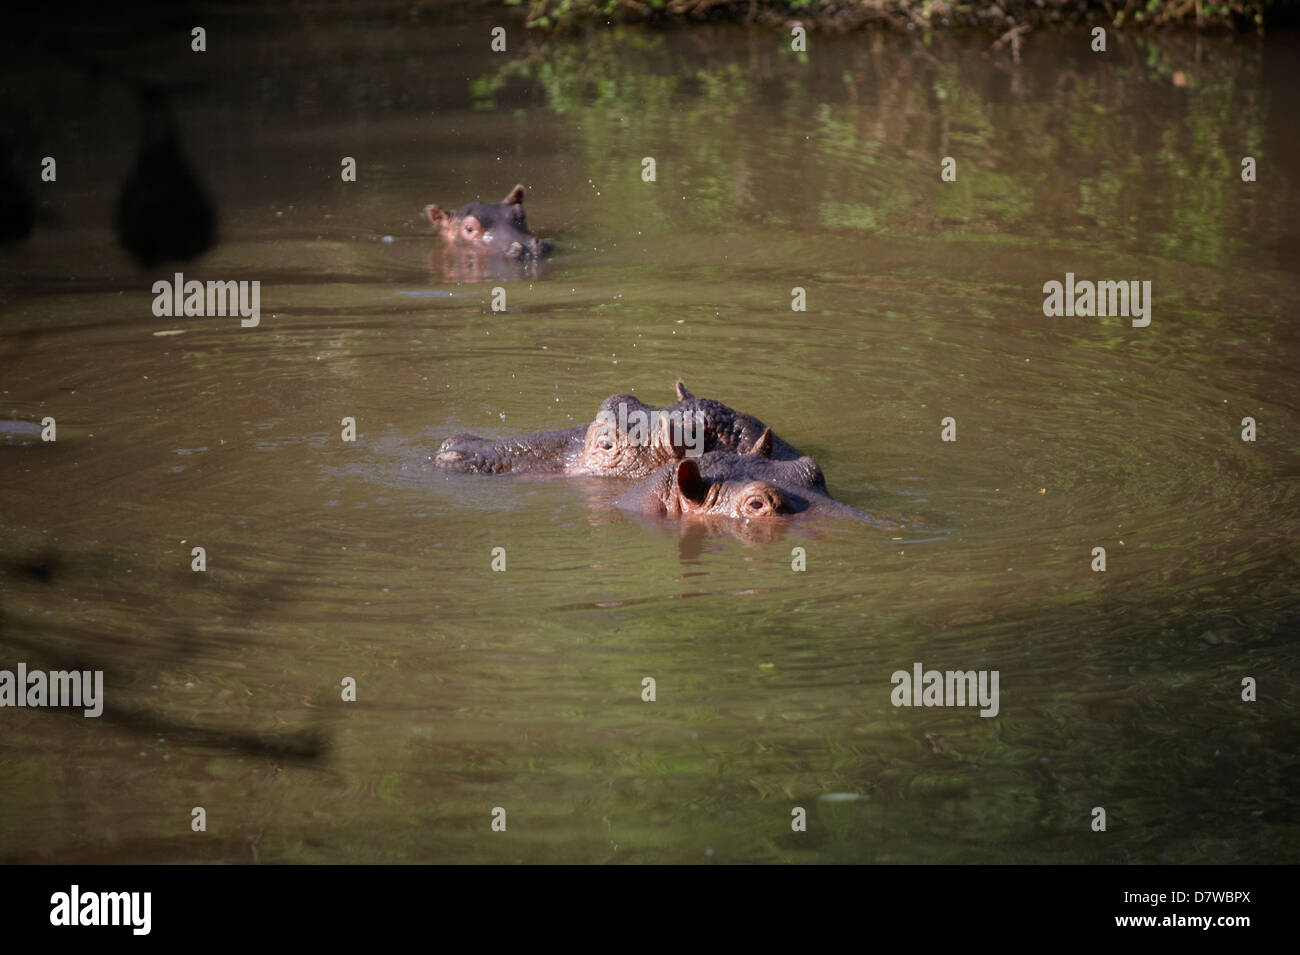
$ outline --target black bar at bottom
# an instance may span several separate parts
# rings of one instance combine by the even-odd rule
[[[335,945],[350,938],[371,942],[392,932],[438,941],[440,933],[454,927],[459,939],[499,945],[503,934],[594,941],[593,931],[608,926],[615,934],[597,937],[683,941],[707,927],[710,935],[768,938],[785,930],[814,936],[844,926],[865,945],[882,931],[912,937],[917,945],[1105,937],[1143,942],[1200,938],[1226,945],[1274,934],[1288,925],[1295,867],[730,867],[708,872],[709,867],[622,867],[612,870],[583,867],[365,867],[11,866],[0,869],[0,920],[7,943],[31,936],[42,942],[89,941],[244,942],[264,936]]]

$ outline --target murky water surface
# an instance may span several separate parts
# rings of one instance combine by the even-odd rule
[[[761,29],[599,30],[575,40],[513,33],[509,54],[488,53],[488,20],[378,14],[362,25],[301,4],[292,18],[223,20],[205,60],[162,31],[100,38],[103,58],[191,84],[176,105],[186,153],[220,210],[220,246],[181,268],[139,269],[114,245],[112,206],[136,150],[136,113],[125,91],[54,64],[16,67],[5,86],[59,164],[57,184],[34,184],[41,216],[31,240],[0,258],[0,465],[3,476],[0,666],[103,668],[108,702],[100,720],[30,709],[0,709],[0,858],[7,861],[518,862],[1202,862],[1297,861],[1300,753],[1297,719],[1300,366],[1295,38],[1130,41],[1100,58],[1077,36],[1032,38],[1019,66],[987,53],[988,37],[817,36],[806,58]],[[678,376],[696,392],[751,412],[822,463],[833,495],[896,523],[894,530],[832,522],[757,539],[685,533],[612,510],[613,483],[475,478],[425,468],[442,437],[575,427],[615,391],[666,404]],[[496,198],[525,183],[529,222],[560,251],[533,272],[488,269],[439,249],[420,209]],[[151,284],[180,270],[189,278],[261,281],[260,326],[225,317],[154,317]],[[1000,671],[1000,711],[892,707],[890,674],[924,667]],[[1077,278],[1152,282],[1151,322],[1043,316],[1043,283]],[[790,832],[793,806],[808,809],[809,832]],[[190,832],[192,807],[207,809],[208,833]],[[339,181],[343,156],[358,160],[358,181]],[[941,157],[957,159],[957,182],[940,181]],[[39,441],[43,417],[57,419],[57,443]],[[206,547],[207,573],[190,571],[192,547]],[[493,807],[508,810],[507,833],[490,831]],[[339,702],[343,678],[356,678],[357,703]],[[1245,155],[1258,160],[1258,182],[1239,179]],[[1108,812],[1107,834],[1089,831],[1095,806]],[[1258,681],[1258,702],[1240,701],[1244,676]],[[792,548],[806,548],[807,572],[791,572]],[[806,289],[807,312],[791,311],[792,288]]]

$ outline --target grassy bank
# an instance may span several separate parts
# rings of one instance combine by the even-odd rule
[[[528,25],[539,28],[562,28],[599,18],[657,23],[738,21],[783,24],[796,20],[808,26],[849,31],[874,25],[907,29],[978,28],[1003,31],[1019,25],[1079,24],[1146,28],[1178,25],[1208,30],[1260,30],[1280,13],[1292,21],[1298,5],[1290,0],[1007,0],[968,2],[957,0],[506,0],[507,5],[528,7]]]

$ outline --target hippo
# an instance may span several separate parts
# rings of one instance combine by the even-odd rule
[[[432,224],[449,244],[500,254],[509,259],[535,261],[549,255],[554,247],[551,241],[533,236],[527,226],[523,204],[525,193],[523,185],[516,185],[500,203],[469,203],[454,213],[449,213],[432,204],[426,206],[424,212]]]
[[[647,479],[625,492],[614,501],[616,507],[649,516],[679,518],[784,519],[795,515],[865,521],[873,521],[867,514],[826,495],[819,469],[810,457],[784,461],[771,458],[773,442],[770,430],[766,430],[753,449],[746,453],[712,452],[666,464]]]
[[[631,395],[619,394],[604,399],[593,423],[561,431],[541,432],[493,441],[469,434],[454,435],[443,442],[433,461],[437,468],[491,474],[528,472],[642,478],[673,462],[713,452],[745,455],[763,442],[770,460],[798,465],[804,485],[824,492],[825,479],[816,462],[773,434],[761,421],[712,399],[696,398],[680,380],[675,385],[677,401],[664,409],[648,405]]]

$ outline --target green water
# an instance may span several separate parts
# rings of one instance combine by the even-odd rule
[[[440,8],[383,8],[361,25],[306,3],[289,16],[216,19],[206,60],[159,30],[101,40],[104,58],[192,84],[176,104],[186,152],[219,208],[221,244],[197,262],[144,271],[114,245],[111,209],[135,150],[135,114],[124,92],[55,65],[15,68],[5,90],[42,124],[39,153],[59,157],[58,184],[34,183],[42,219],[26,244],[0,254],[0,419],[1,478],[0,667],[104,669],[106,710],[99,720],[31,708],[0,710],[0,860],[12,862],[1299,862],[1298,597],[1299,252],[1295,38],[1131,38],[1100,58],[1081,35],[1031,37],[1020,65],[986,54],[988,37],[816,36],[802,58],[778,34],[735,27],[663,32],[603,28],[573,39],[512,32],[507,54],[488,52],[493,17],[444,20]],[[449,433],[508,434],[584,424],[615,391],[666,404],[679,376],[694,391],[754,414],[822,464],[834,496],[896,523],[896,530],[834,522],[745,537],[646,523],[609,507],[617,482],[495,479],[428,471],[424,460]],[[419,210],[499,197],[525,183],[529,223],[560,251],[535,273],[479,273],[437,246]],[[151,283],[180,270],[189,278],[262,281],[259,327],[230,318],[155,318]],[[925,668],[999,670],[1000,712],[891,706],[892,672]],[[1152,282],[1152,320],[1043,317],[1043,282],[1079,278]],[[53,445],[30,433],[47,414],[58,421]],[[341,157],[357,158],[358,181],[340,182]],[[206,547],[208,571],[189,570],[193,546]],[[1258,182],[1239,179],[1245,155],[1258,160]],[[940,181],[942,157],[957,159],[957,181]],[[807,809],[808,831],[791,832],[792,808]],[[1240,440],[1244,416],[1257,419],[1258,441]],[[1257,680],[1258,701],[1242,702],[1242,678]],[[195,806],[207,810],[207,832],[190,831]],[[357,441],[341,441],[343,417],[357,419]],[[340,701],[343,678],[356,679],[357,702]]]

